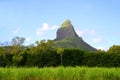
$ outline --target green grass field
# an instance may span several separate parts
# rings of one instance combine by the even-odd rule
[[[96,68],[98,67],[94,68],[80,67],[55,67],[57,68],[49,67],[49,68],[47,67],[45,68],[0,68],[0,80],[120,80],[120,68]]]

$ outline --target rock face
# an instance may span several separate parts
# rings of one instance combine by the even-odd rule
[[[55,40],[54,41],[55,47],[58,48],[56,47],[69,48],[77,48],[85,50],[94,51],[96,51],[96,49],[92,47],[84,41],[83,42],[82,38],[79,37],[76,33],[73,27],[73,25],[72,25],[70,20],[68,20],[64,21],[61,25],[61,26],[57,31],[57,36]]]
[[[65,38],[69,38],[78,37],[78,36],[75,31],[73,27],[73,25],[72,25],[70,20],[65,20],[67,21],[63,22],[64,23],[60,26],[62,27],[58,29],[57,32],[57,36],[56,40],[61,40]]]

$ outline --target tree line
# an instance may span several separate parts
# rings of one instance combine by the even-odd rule
[[[34,67],[34,66],[39,67],[46,67],[53,66],[51,67],[64,66],[80,66],[97,67],[120,67],[120,46],[116,45],[114,45],[111,47],[110,47],[108,51],[98,50],[93,52],[91,51],[86,51],[79,49],[69,49],[57,48],[57,49],[53,47],[53,43],[52,40],[47,40],[36,41],[35,45],[24,46],[23,44],[25,40],[25,38],[21,37],[16,37],[12,39],[11,44],[10,46],[1,46],[0,49],[0,67]]]

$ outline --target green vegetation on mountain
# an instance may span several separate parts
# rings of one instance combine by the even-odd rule
[[[61,25],[61,28],[70,27],[72,26],[70,25],[72,25],[70,20],[68,20],[64,21]]]
[[[76,48],[84,50],[96,51],[95,50],[94,48],[90,48],[92,47],[90,46],[82,40],[83,39],[72,37],[74,38],[65,38],[61,40],[55,41],[54,42],[54,47],[57,48],[61,47],[62,48]]]

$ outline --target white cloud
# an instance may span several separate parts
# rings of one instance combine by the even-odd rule
[[[83,36],[86,32],[85,30],[76,30],[76,32],[79,36]]]
[[[57,29],[57,25],[53,25],[51,28],[51,30],[53,30]]]
[[[93,29],[85,29],[81,30],[80,29],[76,30],[76,31],[78,35],[83,37],[83,39],[86,38],[86,40],[90,41],[88,42],[94,45],[94,47],[95,45],[97,49],[105,50],[106,52],[107,49],[105,44],[108,44],[109,40],[108,42],[105,37],[103,36],[105,35],[99,35],[97,31]],[[97,48],[97,46],[98,46],[98,47]]]
[[[57,27],[57,25],[54,25],[50,26],[46,23],[44,23],[43,22],[42,27],[36,29],[36,35],[38,36],[43,35],[46,31],[55,30]]]
[[[47,23],[43,23],[43,25],[41,29],[42,30],[46,31],[49,30],[48,24]]]
[[[90,33],[88,34],[95,36],[96,35],[96,31],[95,30],[91,30],[87,32]]]
[[[102,42],[104,40],[101,38],[94,38],[92,41],[92,42],[97,43]]]
[[[83,35],[87,34],[91,36],[93,36],[97,35],[96,31],[94,30],[84,29],[86,30],[76,30],[76,31],[79,36],[83,36]]]
[[[20,30],[20,28],[16,28],[16,29],[12,31],[12,33],[17,34]]]
[[[28,42],[32,39],[30,38],[26,38],[26,40],[24,41]]]
[[[97,32],[94,30],[93,29],[90,30],[90,29],[85,29],[85,30],[77,30],[76,32],[77,32],[77,33],[79,36],[90,36],[92,40],[92,42],[94,42],[94,43],[100,43],[100,42],[103,42],[103,38],[100,37],[100,35],[97,34]],[[94,37],[94,38],[93,37]],[[93,38],[93,39],[92,38]]]
[[[105,47],[99,46],[101,47],[97,47],[97,49],[106,50]]]

